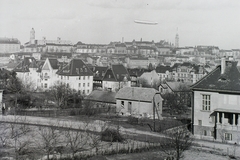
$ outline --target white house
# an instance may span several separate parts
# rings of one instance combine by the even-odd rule
[[[154,113],[155,113],[156,118],[162,119],[162,98],[158,91],[152,88],[132,87],[124,87],[118,91],[115,97],[116,98],[116,102],[117,112],[118,112],[123,115],[131,115],[147,117],[153,117]]]
[[[220,141],[240,144],[240,107],[240,73],[237,67],[237,62],[233,61],[225,61],[225,58],[223,58],[220,66],[215,69],[206,76],[192,86],[193,94],[192,112],[193,132],[196,137],[208,139],[214,139]]]
[[[83,95],[88,95],[92,92],[93,88],[93,74],[92,72],[84,62],[80,59],[72,59],[70,62],[57,72],[57,73],[59,77],[59,81],[64,83],[71,88],[74,89]]]

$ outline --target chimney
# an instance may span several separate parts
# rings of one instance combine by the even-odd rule
[[[223,58],[221,58],[221,74],[224,74],[226,66],[226,61],[225,57]]]

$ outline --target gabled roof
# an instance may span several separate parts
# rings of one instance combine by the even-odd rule
[[[149,72],[150,70],[142,68],[143,69],[136,68],[132,68],[134,69],[129,68],[128,71],[130,76],[134,76],[139,77],[145,72]]]
[[[116,97],[116,92],[105,91],[95,90],[91,92],[92,93],[88,95],[85,99],[85,100],[89,100],[97,102],[109,103],[116,104],[116,102],[115,95]]]
[[[158,91],[156,89],[152,88],[133,87],[123,87],[125,88],[121,88],[117,93],[115,97],[117,99],[132,100],[137,101],[152,102],[153,98]]]
[[[216,67],[216,68],[207,75],[200,80],[198,82],[191,86],[193,90],[198,90],[216,92],[223,92],[236,93],[240,93],[240,73],[238,69],[237,68],[237,62],[232,61],[228,61],[225,69],[224,74],[221,74],[221,66]]]
[[[67,76],[92,76],[93,74],[92,72],[84,62],[80,59],[72,59],[69,63],[60,70],[57,73],[57,74]]]

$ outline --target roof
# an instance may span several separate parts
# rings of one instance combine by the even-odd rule
[[[114,47],[125,47],[127,46],[123,43],[119,43],[114,45],[116,46]]]
[[[18,39],[14,38],[0,38],[0,44],[20,44],[20,41]]]
[[[132,76],[140,77],[144,72],[149,72],[150,70],[142,68],[132,68],[134,69],[128,68],[129,75]]]
[[[37,63],[34,57],[24,57],[23,61],[18,64],[14,69],[14,71],[19,72],[29,72],[29,68],[38,68]]]
[[[192,86],[192,89],[195,90],[199,90],[215,92],[223,92],[236,93],[240,93],[240,73],[238,69],[237,68],[237,62],[235,61],[227,61],[226,63],[226,67],[224,71],[224,74],[221,74],[221,69],[222,71],[221,65],[220,65],[217,67],[207,75],[200,80]]]
[[[60,74],[58,75],[71,76],[92,76],[93,74],[92,72],[84,62],[80,59],[72,59],[69,63],[56,73]]]
[[[94,76],[93,77],[94,80],[102,80],[106,71],[108,68],[109,67],[99,66],[94,66],[90,68],[93,73]]]
[[[98,102],[102,102],[116,104],[116,98],[115,100],[116,92],[105,91],[95,90],[91,92],[92,93],[88,95],[85,99],[86,100],[90,100]]]
[[[183,87],[186,87],[186,89],[190,89],[188,88],[193,84],[189,82],[183,82],[185,83],[181,82],[166,82],[166,85],[174,92],[181,91],[182,86]]]
[[[130,76],[126,68],[121,64],[114,64],[116,65],[112,65],[111,68],[109,68],[106,72],[106,73],[103,78],[104,81],[123,81],[125,80],[130,81]]]
[[[49,58],[49,60],[50,64],[53,69],[58,69],[59,68],[58,63],[60,62],[58,60],[53,58]]]
[[[166,71],[167,71],[171,72],[172,70],[173,69],[169,66],[163,66],[161,65],[156,67],[156,72],[159,73],[166,73]]]
[[[117,93],[115,97],[116,99],[120,99],[131,100],[137,101],[152,102],[153,98],[158,91],[156,89],[152,88],[133,87],[123,87],[125,88],[121,88]]]

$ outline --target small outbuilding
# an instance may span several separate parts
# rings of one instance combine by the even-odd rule
[[[154,113],[155,113],[156,118],[162,118],[162,102],[163,100],[160,94],[156,89],[152,88],[132,87],[124,87],[118,91],[115,97],[116,99],[116,108],[118,113],[122,115],[130,115],[146,117],[153,117]]]

